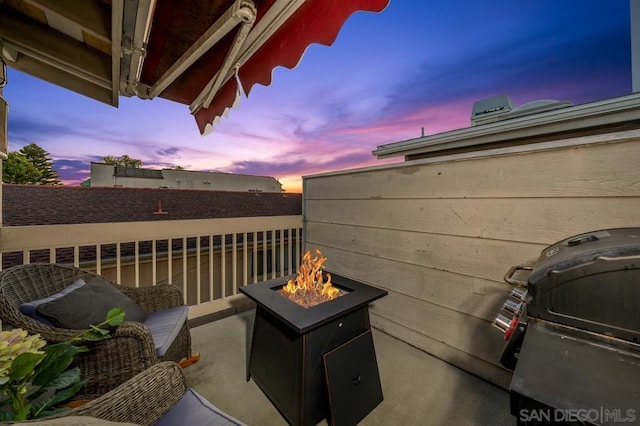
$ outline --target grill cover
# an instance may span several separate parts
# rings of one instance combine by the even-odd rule
[[[619,228],[595,231],[570,237],[548,247],[542,251],[528,278],[527,316],[534,318],[538,318],[634,342],[640,344],[640,310],[638,304],[640,300],[640,228]]]

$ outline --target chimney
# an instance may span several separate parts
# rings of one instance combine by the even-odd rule
[[[153,212],[154,215],[164,215],[169,213],[167,212],[162,209],[161,200],[158,200],[158,203],[156,211]]]

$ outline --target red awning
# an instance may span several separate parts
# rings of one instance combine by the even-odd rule
[[[208,126],[234,104],[238,91],[236,73],[247,95],[256,83],[267,85],[271,83],[272,70],[278,66],[293,68],[300,60],[307,47],[313,43],[332,45],[345,21],[356,11],[381,12],[390,0],[256,0],[247,4],[239,0],[210,1],[204,0],[188,0],[189,8],[182,2],[158,0],[149,37],[148,50],[141,73],[140,82],[149,89],[149,93],[178,102],[190,105],[201,133],[205,133]],[[205,36],[213,34],[223,24],[231,9],[239,5],[244,7],[241,17],[227,25],[232,28],[218,38],[210,48]],[[193,52],[199,47],[202,51],[190,60],[185,59],[186,53]],[[190,65],[180,72],[176,71],[176,64],[183,62]],[[174,76],[169,83],[162,83],[173,71]],[[216,74],[221,70],[221,78],[214,82]],[[154,84],[156,89],[160,93],[153,93]],[[254,13],[253,21],[249,16]]]

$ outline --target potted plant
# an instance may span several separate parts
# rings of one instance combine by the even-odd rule
[[[84,384],[78,367],[69,368],[76,354],[90,350],[81,343],[101,340],[110,337],[110,331],[124,321],[124,311],[120,309],[111,309],[104,321],[80,333],[68,341],[49,345],[38,335],[28,335],[27,331],[20,329],[0,332],[0,421],[19,421],[45,417],[69,409],[61,406],[72,398]]]

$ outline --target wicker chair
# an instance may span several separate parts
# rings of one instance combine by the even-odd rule
[[[161,361],[178,361],[191,356],[191,340],[189,328],[186,322],[165,354],[159,359],[150,330],[140,322],[124,321],[112,334],[112,338],[88,344],[89,351],[76,356],[73,364],[80,368],[82,376],[87,382],[77,395],[75,399],[94,399]],[[67,341],[78,334],[80,330],[75,330],[52,327],[21,313],[19,307],[22,303],[43,298],[59,292],[79,278],[88,281],[97,275],[83,269],[55,264],[30,264],[9,268],[0,272],[0,318],[5,325],[15,328],[22,328],[32,334],[38,334],[50,344]],[[148,313],[176,306],[184,305],[183,297],[179,289],[169,284],[162,284],[150,287],[132,288],[111,283]]]
[[[186,410],[185,416],[192,416],[189,420],[179,417],[184,420],[177,423],[166,418],[163,423],[179,424],[236,425],[243,426],[243,423],[221,411],[199,396],[198,407],[178,405],[188,391],[194,392],[187,384],[182,369],[174,362],[161,362],[140,373],[126,382],[100,397],[81,406],[40,420],[28,421],[23,423],[48,424],[50,420],[74,418],[74,422],[69,421],[63,424],[84,424],[78,419],[89,418],[101,419],[111,422],[120,422],[133,423],[137,425],[154,425],[167,416],[176,417],[175,409]],[[193,417],[193,411],[204,410]],[[197,423],[193,423],[194,418],[198,418]]]

